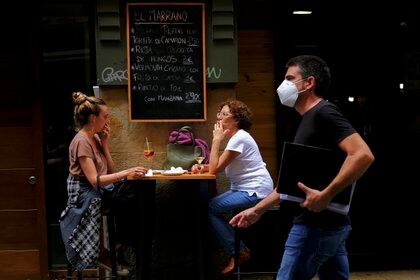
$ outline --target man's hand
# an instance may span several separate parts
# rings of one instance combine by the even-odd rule
[[[257,222],[261,215],[256,212],[254,207],[252,207],[241,212],[235,216],[230,220],[229,224],[235,227],[236,226],[239,228],[243,228],[248,227],[256,222]]]
[[[312,189],[303,184],[304,183],[299,182],[298,185],[299,188],[304,191],[306,195],[306,199],[301,203],[300,204],[301,207],[304,207],[311,211],[318,212],[322,211],[322,210],[326,209],[331,199],[326,197],[323,193],[315,189]]]

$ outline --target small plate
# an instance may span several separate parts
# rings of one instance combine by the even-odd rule
[[[153,174],[160,174],[166,171],[164,170],[152,170]]]
[[[162,175],[166,175],[171,176],[181,175],[187,172],[187,170],[179,171],[180,172],[175,172],[168,170],[165,171],[164,172],[163,170]]]

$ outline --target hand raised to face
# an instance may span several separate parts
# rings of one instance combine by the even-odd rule
[[[222,141],[225,137],[229,131],[228,129],[224,130],[222,126],[221,121],[219,121],[215,123],[213,133],[213,140],[220,141]]]
[[[98,135],[100,138],[102,142],[107,142],[109,140],[111,133],[111,129],[109,123],[107,122],[104,127],[102,131],[99,133],[98,134]]]

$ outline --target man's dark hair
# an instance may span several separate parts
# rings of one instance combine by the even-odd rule
[[[331,77],[330,70],[327,64],[324,60],[317,56],[309,55],[302,55],[291,58],[286,64],[286,67],[294,66],[298,66],[300,68],[302,77],[305,78],[311,76],[315,77],[316,83],[315,88],[315,92],[318,96],[325,97],[328,92],[330,85],[331,81]]]

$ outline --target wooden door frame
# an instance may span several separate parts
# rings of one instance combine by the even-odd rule
[[[36,180],[35,186],[37,189],[36,206],[38,210],[37,215],[37,230],[39,237],[39,262],[41,279],[49,279],[48,237],[46,207],[45,168],[44,137],[43,114],[41,80],[42,50],[40,39],[42,31],[41,23],[37,21],[37,25],[34,29],[39,32],[33,32],[39,36],[33,35],[34,46],[32,50],[32,66],[31,77],[27,77],[32,80],[34,87],[32,105],[32,122],[34,150],[34,162],[39,164],[34,164]]]
[[[34,147],[38,147],[34,149],[34,160],[39,163],[35,167],[35,172],[37,180],[36,185],[38,189],[36,198],[38,211],[37,218],[38,231],[40,239],[39,242],[40,251],[39,258],[41,279],[49,279],[48,256],[48,252],[46,210],[45,185],[43,141],[43,132],[44,132],[42,124],[42,106],[39,94],[38,93],[33,103],[32,118],[34,135]]]

